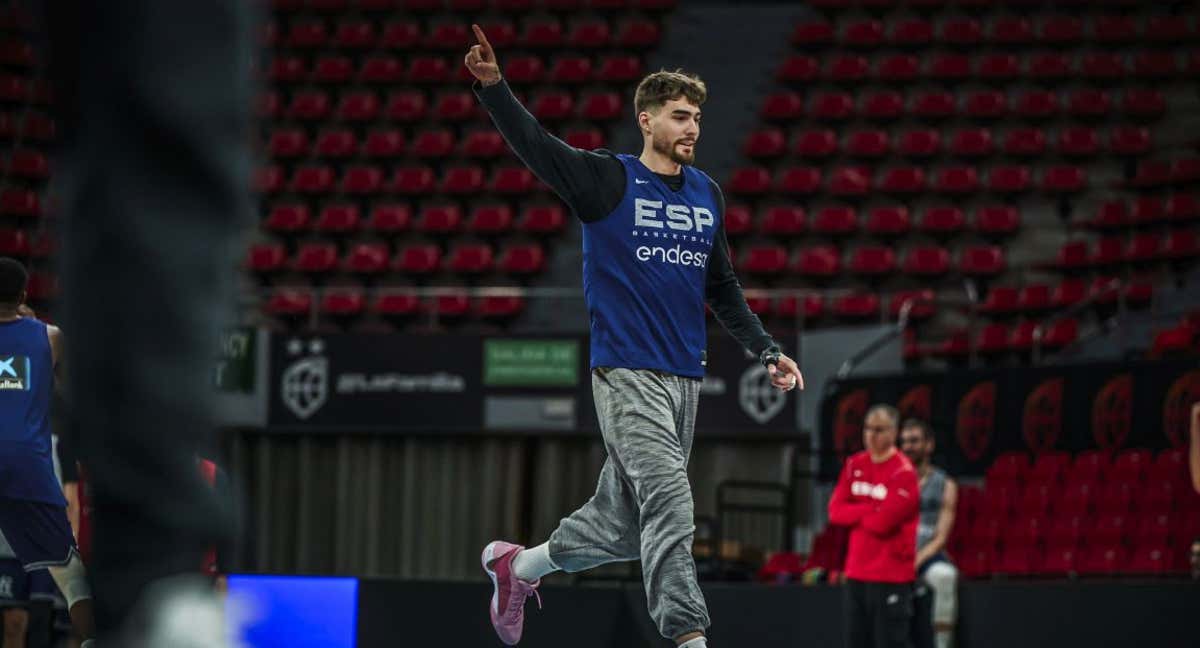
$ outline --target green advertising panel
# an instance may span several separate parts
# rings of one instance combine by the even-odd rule
[[[523,387],[576,386],[579,378],[579,342],[575,340],[543,340],[502,339],[484,341],[484,384],[488,386]]]
[[[241,328],[225,331],[221,337],[221,354],[217,362],[215,377],[216,385],[219,391],[232,392],[251,393],[254,389],[256,362],[255,344],[256,332],[251,328]]]

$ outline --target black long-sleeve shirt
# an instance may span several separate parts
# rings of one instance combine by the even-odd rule
[[[487,110],[502,135],[519,158],[568,205],[577,218],[586,223],[598,221],[610,214],[622,200],[626,190],[626,179],[623,164],[608,150],[587,151],[572,147],[546,131],[515,98],[505,81],[490,86],[474,85],[475,93]],[[708,264],[705,289],[707,302],[717,318],[731,335],[756,356],[777,344],[765,330],[759,318],[749,308],[729,258],[726,234],[723,226],[716,234]],[[683,172],[675,175],[656,174],[673,190],[679,190],[683,183]],[[725,200],[719,187],[714,181],[711,186],[724,223]]]

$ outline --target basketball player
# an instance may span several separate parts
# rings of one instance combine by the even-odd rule
[[[867,412],[864,424],[864,449],[847,459],[829,503],[829,523],[851,527],[845,570],[846,580],[844,588],[846,647],[851,648],[905,648],[911,645],[909,636],[912,613],[912,593],[915,576],[915,548],[919,508],[917,475],[911,461],[895,447],[900,413],[890,405],[874,405]]]
[[[804,386],[798,367],[780,349],[748,307],[730,263],[723,226],[724,199],[716,183],[693,166],[706,87],[698,77],[678,72],[657,72],[640,81],[633,105],[644,146],[639,156],[577,150],[546,132],[515,98],[502,78],[496,56],[479,26],[473,26],[478,43],[466,55],[465,64],[478,81],[475,92],[515,154],[568,204],[583,226],[583,284],[590,314],[592,387],[607,454],[594,497],[560,523],[547,542],[530,549],[498,540],[486,546],[481,560],[495,586],[489,614],[501,641],[511,646],[521,639],[525,598],[535,594],[542,576],[555,571],[577,572],[615,561],[641,560],[650,615],[663,636],[686,648],[705,648],[709,618],[692,560],[693,502],[685,469],[692,444],[699,389],[705,368],[705,301],[732,335],[765,364],[775,388],[786,390]]]
[[[920,509],[916,540],[917,551],[915,563],[917,567],[916,600],[913,628],[913,642],[917,648],[947,648],[951,645],[956,617],[956,591],[958,572],[944,551],[954,524],[957,498],[957,485],[945,472],[930,462],[935,448],[935,440],[932,428],[926,421],[908,418],[902,425],[900,435],[902,452],[911,460],[917,471],[920,493]]]
[[[67,516],[67,503],[54,470],[48,409],[61,367],[63,336],[59,329],[23,315],[19,311],[26,298],[27,271],[18,261],[0,256],[0,528],[26,571],[48,568],[53,579],[67,600],[75,633],[83,641],[82,648],[89,648],[93,634],[91,594],[83,564],[78,553]]]

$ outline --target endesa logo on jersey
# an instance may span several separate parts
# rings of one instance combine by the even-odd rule
[[[640,228],[647,228],[651,231],[634,231],[634,235],[662,240],[662,245],[657,241],[649,245],[640,245],[634,250],[639,261],[646,262],[653,260],[665,263],[703,268],[707,265],[709,250],[712,244],[711,230],[715,222],[713,213],[705,208],[679,204],[665,204],[661,201],[636,198],[634,206],[634,226]],[[706,227],[711,231],[706,234]]]

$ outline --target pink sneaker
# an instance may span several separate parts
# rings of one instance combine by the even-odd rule
[[[516,645],[522,637],[524,614],[523,608],[527,598],[531,595],[535,597],[541,610],[540,596],[536,590],[541,582],[528,583],[517,578],[511,569],[512,560],[524,547],[501,541],[493,541],[484,548],[481,558],[482,567],[494,583],[494,592],[489,608],[492,624],[502,642],[506,645]]]

